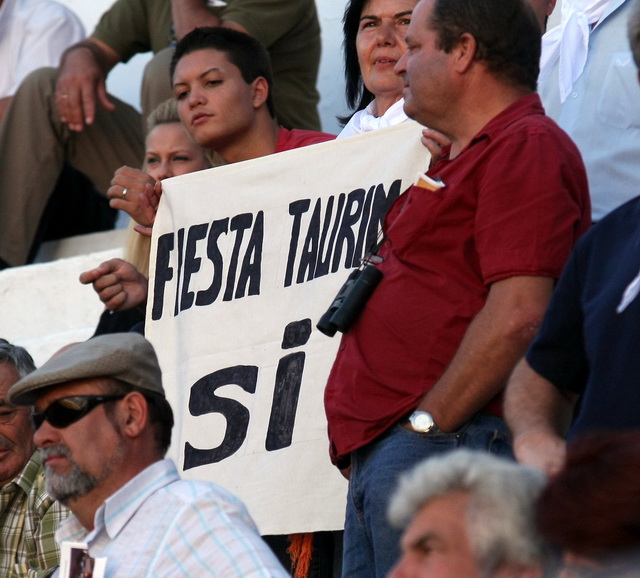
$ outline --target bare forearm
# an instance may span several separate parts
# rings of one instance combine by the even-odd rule
[[[514,452],[519,462],[538,468],[550,475],[557,473],[564,464],[566,451],[564,436],[570,425],[577,399],[576,395],[563,392],[531,368],[524,358],[515,369],[509,381],[505,394],[505,416],[513,437]]]
[[[510,379],[505,394],[505,417],[514,437],[517,437],[527,432],[535,430],[560,437],[564,436],[571,422],[576,396],[561,391],[550,382],[533,370],[524,358],[517,366]]]
[[[77,50],[86,50],[91,54],[96,64],[103,70],[105,77],[112,68],[121,61],[121,56],[112,48],[103,42],[94,38],[88,38],[71,46],[63,54],[61,60],[61,67],[63,67],[70,55]]]
[[[175,34],[178,40],[195,28],[198,27],[209,26],[214,27],[218,26],[233,29],[251,35],[249,31],[239,23],[229,20],[223,19],[214,14],[207,9],[205,0],[172,0],[172,15],[174,26]]]
[[[535,335],[552,291],[553,281],[547,278],[522,277],[509,279],[494,284],[484,307],[472,321],[451,363],[439,380],[423,399],[417,408],[431,412],[439,428],[445,432],[457,429],[486,405],[488,401],[503,389],[511,372]]]
[[[208,10],[207,10],[205,0],[172,0],[171,2],[174,27],[176,38],[179,40],[196,27],[209,26],[222,26],[223,20]]]

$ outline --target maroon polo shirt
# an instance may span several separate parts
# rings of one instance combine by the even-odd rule
[[[441,179],[445,186],[433,192],[413,185],[389,210],[384,227],[386,239],[380,253],[384,260],[378,267],[384,276],[353,328],[344,335],[324,393],[332,462],[342,465],[350,452],[370,442],[411,411],[442,374],[453,357],[469,325],[485,302],[491,283],[517,275],[558,277],[577,238],[590,226],[590,207],[586,175],[580,154],[571,140],[544,112],[537,93],[524,96],[491,120],[455,159],[439,162],[427,175]],[[481,410],[501,415],[501,399],[494,399]]]

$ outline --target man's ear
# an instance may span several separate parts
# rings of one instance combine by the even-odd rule
[[[477,42],[474,36],[468,33],[463,33],[452,50],[454,57],[454,70],[457,72],[462,74],[466,72],[474,61],[476,57],[477,49]]]
[[[122,400],[121,409],[121,425],[123,433],[128,437],[133,438],[138,437],[147,425],[148,409],[147,401],[140,392],[135,391],[130,393]]]
[[[252,93],[252,100],[254,108],[257,109],[266,104],[268,98],[269,92],[269,87],[268,83],[264,77],[258,77],[251,83]]]

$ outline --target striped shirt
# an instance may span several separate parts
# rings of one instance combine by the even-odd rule
[[[54,500],[44,489],[44,474],[39,452],[37,450],[18,476],[0,489],[0,575],[4,578],[31,577],[47,576],[59,562],[59,552],[55,539],[55,532],[59,524],[68,514],[68,510]]]
[[[242,501],[212,483],[181,480],[172,460],[162,460],[151,465],[106,500],[96,512],[93,531],[88,532],[72,514],[60,527],[56,535],[59,542],[68,541],[86,543],[92,558],[107,558],[105,578],[124,577],[167,577],[284,578],[289,576],[260,536]]]

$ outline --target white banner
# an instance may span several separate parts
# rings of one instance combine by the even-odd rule
[[[247,505],[263,535],[341,529],[344,521],[346,482],[329,460],[322,392],[340,341],[340,334],[330,339],[314,327],[379,229],[387,201],[400,195],[428,165],[429,155],[420,142],[421,126],[411,121],[395,127],[170,179],[163,183],[164,192],[154,227],[150,289],[146,333],[156,348],[163,371],[164,385],[176,417],[171,454],[186,478],[212,480],[239,496]]]

